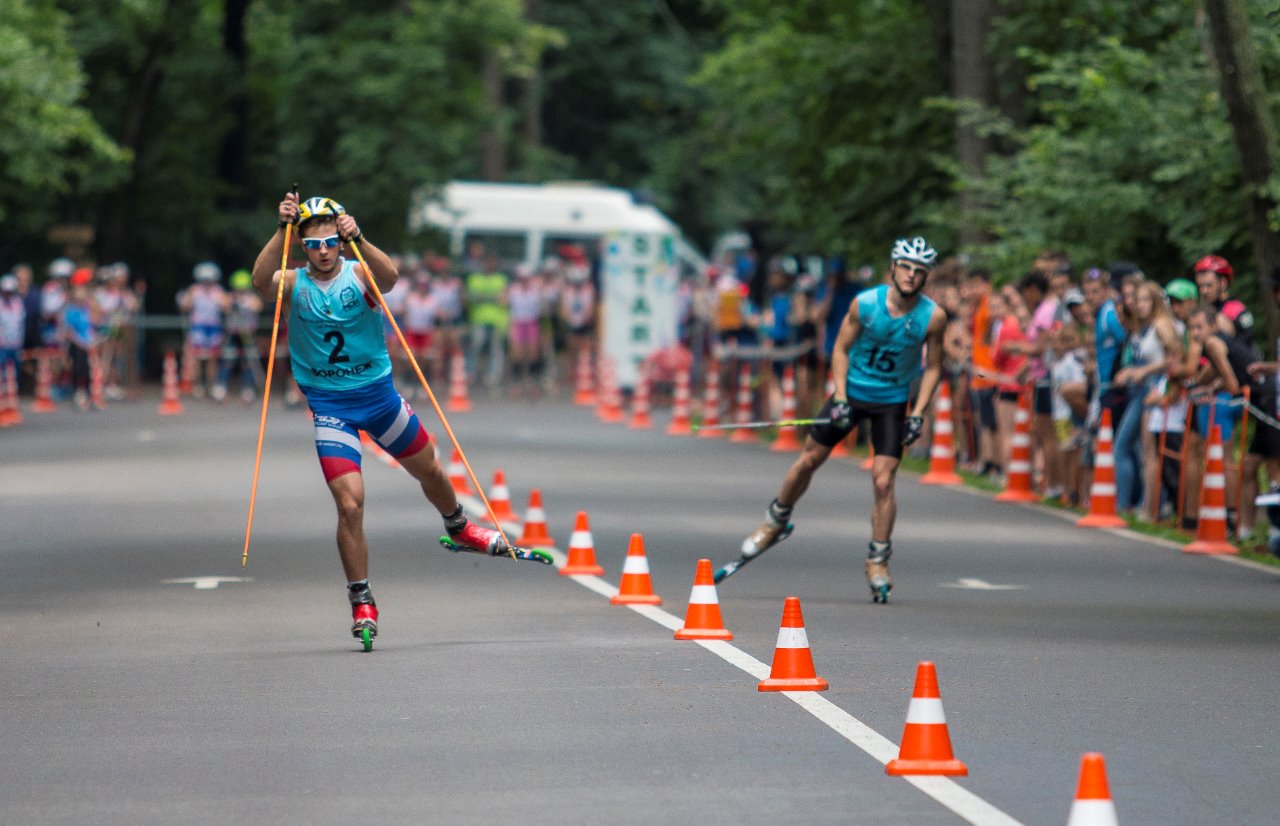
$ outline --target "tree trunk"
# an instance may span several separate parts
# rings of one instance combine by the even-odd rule
[[[971,181],[981,180],[985,174],[986,158],[991,149],[990,141],[982,137],[972,122],[974,107],[990,108],[994,100],[994,69],[987,48],[992,12],[992,0],[952,0],[950,20],[952,39],[952,95],[962,109],[957,114],[955,129],[956,154],[962,175]],[[959,193],[960,227],[960,241],[963,246],[974,245],[984,240],[979,214],[980,202],[973,186],[962,181]]]
[[[249,205],[247,160],[248,120],[247,74],[246,69],[247,47],[245,35],[245,19],[252,0],[225,0],[223,23],[223,50],[233,65],[234,78],[227,100],[232,116],[232,125],[223,140],[219,161],[219,171],[225,193],[220,199],[225,208],[243,208]]]
[[[131,151],[133,159],[129,177],[105,197],[99,236],[99,257],[107,262],[125,258],[131,224],[133,194],[136,187],[139,162],[145,148],[146,132],[144,128],[163,75],[163,65],[176,46],[176,32],[183,30],[195,13],[190,0],[170,0],[151,38],[142,64],[133,78],[128,94],[119,145]]]
[[[1278,202],[1265,190],[1276,170],[1275,127],[1267,106],[1267,93],[1252,39],[1245,0],[1206,0],[1212,48],[1218,66],[1221,91],[1225,101],[1240,164],[1242,182],[1245,188],[1247,217],[1252,239],[1255,263],[1260,281],[1268,278],[1280,263],[1280,235],[1271,228],[1269,219]],[[1280,327],[1280,315],[1269,291],[1265,287],[1262,291],[1268,326],[1268,346],[1275,340]]]
[[[524,149],[524,158],[530,158],[542,144],[542,120],[541,116],[542,94],[541,56],[539,56],[526,83],[525,90],[523,131]],[[530,24],[539,22],[540,0],[525,0],[525,18]]]
[[[487,181],[502,181],[506,179],[506,152],[504,120],[505,116],[503,92],[503,71],[496,47],[491,47],[485,52],[482,70],[482,79],[486,106],[489,113],[489,124],[481,136],[481,178]]]

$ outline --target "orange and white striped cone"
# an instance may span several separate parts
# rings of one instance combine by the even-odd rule
[[[52,397],[52,371],[49,360],[49,355],[47,349],[40,349],[37,356],[37,380],[32,412],[37,413],[48,413],[53,412],[57,409]]]
[[[707,364],[706,380],[703,403],[701,428],[698,434],[699,438],[723,438],[726,434],[720,427],[720,372],[718,362],[713,360]]]
[[[183,407],[180,397],[177,357],[173,351],[167,351],[164,358],[162,396],[158,411],[162,415],[179,415],[183,413]]]
[[[1201,491],[1198,520],[1197,539],[1182,548],[1184,553],[1203,554],[1238,554],[1238,549],[1227,540],[1224,452],[1221,437],[1221,427],[1216,424],[1212,427],[1206,453],[1206,464]]]
[[[570,539],[566,564],[559,571],[559,575],[564,576],[580,575],[599,576],[604,574],[604,569],[596,562],[593,540],[589,527],[587,512],[579,511],[576,516],[574,530]]]
[[[690,366],[677,372],[674,394],[672,418],[665,432],[669,435],[683,436],[692,434],[690,403],[691,390],[690,385]]]
[[[743,363],[740,368],[735,418],[735,422],[739,424],[745,424],[751,421],[754,400],[752,386],[752,370],[749,364]],[[756,438],[752,431],[746,428],[736,428],[729,440],[734,443],[755,443]]]
[[[625,419],[621,405],[620,391],[617,381],[616,371],[612,360],[602,354],[599,361],[600,386],[598,394],[597,417],[602,421],[608,423],[620,423]]]
[[[467,412],[472,410],[472,403],[469,398],[464,356],[460,353],[455,353],[451,362],[449,398],[446,403],[446,409],[451,412]]]
[[[782,384],[783,401],[782,416],[783,420],[791,420],[796,418],[795,378],[793,365],[787,365],[784,369]],[[778,432],[770,448],[770,452],[798,452],[803,448],[798,435],[798,428],[794,426],[784,426],[779,428]]]
[[[1076,794],[1069,812],[1067,826],[1118,826],[1117,812],[1109,788],[1103,755],[1095,752],[1083,754],[1081,762]]]
[[[399,468],[400,464],[395,458],[373,439],[367,431],[360,430],[360,439],[363,450],[367,452],[388,466],[395,468]]]
[[[96,409],[106,409],[104,369],[100,355],[94,352],[89,352],[90,383],[90,397],[91,405]]]
[[[523,530],[516,544],[525,547],[548,548],[556,548],[555,541],[549,534],[540,489],[534,488],[531,492]]]
[[[1011,450],[1005,489],[994,498],[998,501],[1019,502],[1038,501],[1032,489],[1032,471],[1030,425],[1030,390],[1024,389],[1019,396],[1018,405],[1015,415],[1015,426],[1011,441]]]
[[[577,359],[575,389],[573,405],[592,407],[597,403],[596,394],[591,367],[591,353],[589,349],[585,348],[580,351]]]
[[[920,775],[968,775],[968,768],[954,757],[941,700],[935,664],[929,660],[918,663],[915,685],[909,707],[898,758],[886,764],[886,773],[893,776]]]
[[[869,471],[873,469],[874,465],[875,453],[874,446],[868,439],[868,455],[859,466],[863,470]]]
[[[488,493],[489,502],[493,512],[493,516],[500,522],[512,522],[517,521],[517,514],[513,511],[510,500],[510,493],[506,482],[504,470],[499,469],[494,472],[492,485]],[[482,516],[483,520],[492,524],[492,520],[487,512]]]
[[[684,625],[673,634],[676,640],[732,640],[734,635],[725,628],[719,603],[710,560],[705,558],[698,561]]]
[[[1116,514],[1116,504],[1115,462],[1113,448],[1113,426],[1110,409],[1103,409],[1098,434],[1093,477],[1090,489],[1089,513],[1077,520],[1076,526],[1104,528],[1125,527],[1127,522]]]
[[[817,676],[808,641],[799,598],[790,595],[785,600],[770,676],[758,684],[757,691],[819,691],[828,689],[830,684],[826,680]]]
[[[1107,784],[1107,767],[1105,759],[1096,752],[1090,752],[1080,759],[1080,779],[1075,785],[1075,799],[1071,801],[1071,810],[1066,819],[1066,826],[1119,826],[1116,816],[1116,804],[1111,798],[1111,788]]]
[[[611,598],[611,603],[615,605],[630,605],[634,604],[653,605],[661,605],[661,598],[653,592],[650,571],[641,533],[633,533],[630,538],[628,552],[625,559],[618,593]]]
[[[188,340],[183,347],[180,381],[178,386],[180,395],[189,396],[193,394],[197,370],[197,361],[194,349]]]
[[[650,429],[654,426],[650,412],[650,391],[649,370],[642,368],[639,373],[632,397],[632,411],[628,425],[628,429]]]
[[[929,485],[951,485],[962,484],[963,480],[955,471],[955,454],[953,437],[952,404],[947,382],[942,382],[935,406],[936,413],[934,422],[929,471],[920,478],[919,483]]]
[[[21,424],[23,420],[19,406],[15,366],[11,363],[6,365],[3,377],[3,385],[0,389],[0,427],[9,427]]]
[[[452,453],[450,462],[447,468],[447,474],[455,494],[460,495],[474,495],[475,491],[472,487],[459,451],[455,448]]]

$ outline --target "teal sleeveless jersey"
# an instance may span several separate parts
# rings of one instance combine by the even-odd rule
[[[355,274],[356,262],[339,259],[339,274],[323,288],[311,279],[306,268],[298,269],[291,297],[291,307],[288,323],[288,337],[292,372],[299,385],[329,390],[343,390],[362,386],[390,374],[391,366],[383,331],[382,315],[374,298],[366,292],[366,287]]]
[[[886,302],[888,284],[861,293],[856,298],[862,330],[850,349],[846,387],[850,398],[869,403],[895,403],[908,401],[910,385],[922,372],[922,352],[929,324],[936,305],[928,297],[920,296],[914,308],[901,317],[891,317]]]

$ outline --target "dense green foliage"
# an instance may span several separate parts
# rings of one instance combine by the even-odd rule
[[[482,175],[481,138],[498,134],[510,179],[586,178],[645,192],[706,247],[720,230],[747,223],[781,245],[875,262],[895,235],[923,231],[945,250],[957,251],[959,190],[978,192],[976,212],[966,218],[984,240],[962,251],[1012,277],[1043,247],[1065,247],[1081,267],[1130,258],[1161,278],[1174,275],[1205,250],[1225,253],[1247,272],[1252,266],[1238,159],[1211,52],[1202,0],[995,0],[986,52],[998,89],[982,106],[952,99],[947,12],[963,5],[940,0],[615,0],[370,0],[366,2],[259,0],[0,0],[0,221],[0,258],[50,255],[44,232],[53,224],[85,222],[98,228],[97,255],[126,258],[162,285],[184,280],[192,262],[209,256],[230,267],[244,263],[271,230],[272,206],[291,183],[345,200],[373,236],[391,246],[421,244],[405,235],[405,212],[416,187]],[[1255,40],[1275,113],[1280,106],[1280,30],[1272,2],[1249,0]],[[984,176],[966,179],[956,159],[956,117],[979,124],[993,138]],[[485,59],[501,73],[500,95],[485,94]]]

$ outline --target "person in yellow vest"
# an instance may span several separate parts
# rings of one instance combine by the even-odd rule
[[[465,280],[466,303],[469,308],[470,338],[469,347],[470,375],[479,375],[481,360],[487,353],[485,381],[487,386],[494,387],[503,379],[505,370],[505,350],[509,321],[507,305],[508,277],[500,268],[498,258],[492,253],[484,253],[480,270],[469,273]]]

